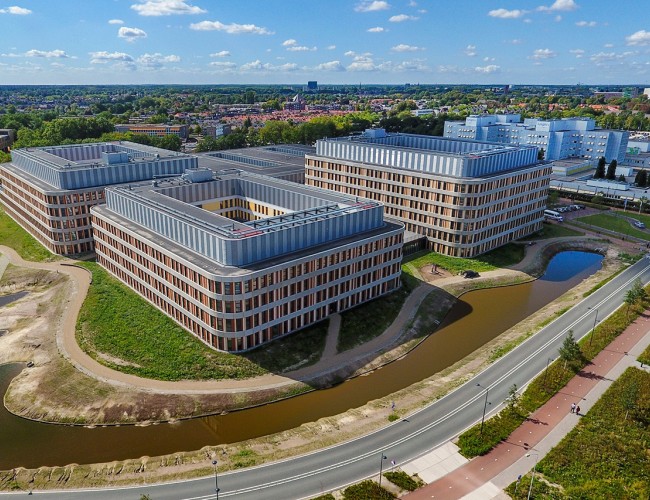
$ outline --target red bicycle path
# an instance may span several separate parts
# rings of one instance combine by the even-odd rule
[[[594,360],[569,381],[560,391],[534,413],[504,441],[487,454],[476,458],[446,475],[406,496],[409,500],[432,499],[453,500],[471,496],[477,498],[494,498],[494,495],[487,495],[489,489],[485,489],[481,495],[469,495],[490,482],[528,454],[537,455],[540,460],[546,452],[534,448],[557,427],[565,427],[567,431],[555,436],[556,443],[571,430],[599,397],[586,399],[587,394],[602,382],[602,394],[611,381],[605,377],[620,361],[626,361],[629,366],[634,365],[634,360],[627,355],[633,347],[650,336],[650,309],[638,318],[623,332],[597,355]],[[576,421],[566,420],[574,401],[581,409],[581,415],[570,415]],[[534,459],[528,459],[522,473],[533,468]],[[515,475],[504,484],[514,481],[518,475]]]

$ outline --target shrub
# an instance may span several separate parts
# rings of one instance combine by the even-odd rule
[[[343,498],[346,500],[388,500],[396,498],[392,493],[386,490],[373,481],[369,480],[366,480],[358,484],[350,486],[343,491]]]
[[[404,490],[410,491],[414,491],[421,486],[422,482],[421,481],[417,481],[403,471],[388,471],[382,475],[392,483]]]

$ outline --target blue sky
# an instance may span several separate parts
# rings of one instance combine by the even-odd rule
[[[198,84],[257,83],[302,83],[314,79],[322,83],[380,83],[577,84],[650,84],[650,21],[648,0],[399,0],[0,0],[0,84],[117,84],[174,83]]]

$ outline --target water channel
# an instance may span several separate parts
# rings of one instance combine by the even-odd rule
[[[45,424],[16,417],[0,406],[0,470],[21,466],[31,468],[46,465],[50,466],[74,463],[91,463],[159,455],[199,449],[204,446],[236,442],[288,429],[360,406],[371,400],[385,396],[430,376],[451,365],[565,292],[600,268],[602,255],[582,252],[562,252],[552,259],[543,277],[533,282],[514,286],[466,293],[452,309],[438,330],[404,359],[390,364],[365,376],[355,378],[330,389],[316,391],[290,399],[255,408],[222,415],[144,427],[131,426],[88,428]],[[0,393],[4,394],[11,379],[22,369],[22,365],[0,365]]]

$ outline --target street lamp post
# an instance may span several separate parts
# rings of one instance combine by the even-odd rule
[[[383,461],[387,459],[387,457],[382,451],[381,454],[380,464],[379,481],[379,486],[381,487],[382,476],[383,468]]]
[[[215,491],[217,496],[217,500],[219,499],[219,494],[220,490],[218,486],[218,482],[217,463],[218,463],[217,460],[213,460],[212,463],[214,467],[215,479]]]
[[[595,311],[595,318],[594,323],[590,337],[589,344],[591,346],[593,339],[595,328],[597,324],[598,316],[598,308],[596,308]]]
[[[530,500],[532,492],[533,483],[536,470],[536,467],[539,455],[535,453],[531,455],[530,453],[525,456],[529,457],[532,455],[536,456],[535,457],[535,462],[533,470],[531,476],[531,480],[528,493],[527,500]]]
[[[480,432],[481,437],[483,435],[482,434],[484,423],[487,405],[488,403],[488,399],[489,387],[485,387],[485,397],[483,413],[481,423]],[[479,387],[483,388],[480,383],[475,384]]]
[[[553,361],[553,358],[548,357],[547,362],[544,374],[542,386],[543,386],[544,390],[546,390],[546,383],[548,368],[551,361]]]

